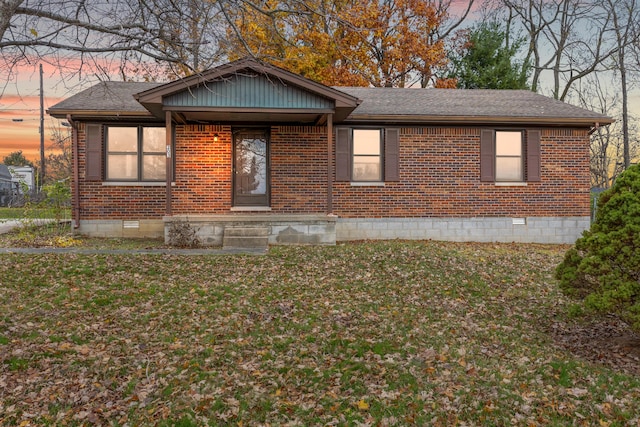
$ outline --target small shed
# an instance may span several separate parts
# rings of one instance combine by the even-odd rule
[[[3,164],[0,164],[0,206],[7,206],[12,196],[12,176],[7,166]]]
[[[35,189],[35,179],[34,168],[31,166],[13,166],[9,168],[15,188],[16,186],[22,192],[23,185],[27,185],[29,193]]]

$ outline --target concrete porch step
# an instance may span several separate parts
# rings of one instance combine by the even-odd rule
[[[223,240],[223,249],[242,248],[262,248],[266,249],[268,245],[268,227],[228,226],[224,227]]]

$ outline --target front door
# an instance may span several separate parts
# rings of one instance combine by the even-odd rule
[[[234,132],[234,157],[233,178],[234,206],[269,206],[269,171],[268,134],[267,130],[243,130]]]

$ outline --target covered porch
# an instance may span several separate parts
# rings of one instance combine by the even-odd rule
[[[136,100],[157,118],[164,120],[166,131],[166,166],[164,232],[165,240],[169,243],[172,230],[188,224],[204,246],[240,246],[246,244],[336,244],[332,186],[334,171],[334,121],[344,119],[360,103],[357,98],[272,66],[245,59],[213,69],[205,73],[156,87],[135,95]],[[200,157],[207,165],[193,163]],[[305,188],[305,181],[311,182],[312,189]],[[309,170],[316,175],[308,178]],[[214,157],[217,164],[209,163]]]

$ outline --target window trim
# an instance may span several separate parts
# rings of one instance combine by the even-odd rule
[[[143,179],[144,171],[144,163],[145,155],[152,155],[157,156],[162,155],[166,160],[166,150],[156,152],[149,151],[147,152],[143,151],[143,136],[145,128],[162,128],[166,130],[165,125],[155,124],[126,124],[105,124],[103,132],[104,138],[104,181],[110,183],[162,183],[166,182],[166,176],[160,179]],[[109,162],[111,157],[121,155],[130,154],[135,152],[109,151],[109,127],[120,128],[136,128],[136,151],[135,151],[137,166],[137,176],[135,179],[113,178],[109,177]],[[175,144],[172,143],[172,148],[175,152]],[[171,159],[175,159],[174,154]],[[174,139],[174,134],[171,138]]]
[[[350,179],[352,183],[362,184],[373,183],[385,183],[384,162],[384,128],[372,127],[356,127],[350,129],[351,133],[350,144]],[[379,140],[378,143],[378,155],[370,154],[355,154],[355,133],[360,130],[378,131]],[[379,162],[379,179],[370,180],[372,179],[360,180],[354,178],[355,161],[357,157],[377,157]]]
[[[480,182],[493,183],[497,186],[523,186],[529,183],[533,183],[542,181],[542,128],[533,128],[504,127],[500,128],[480,128]],[[495,134],[500,131],[522,132],[522,160],[523,164],[522,169],[522,181],[500,181],[496,180],[496,153]]]
[[[494,181],[497,183],[522,183],[526,182],[526,173],[525,169],[526,165],[525,158],[526,160],[525,143],[525,134],[524,130],[500,129],[495,129],[493,138],[494,148]],[[500,133],[520,133],[520,155],[498,155],[497,151],[498,135]],[[520,159],[520,179],[506,179],[498,178],[498,159]]]
[[[336,127],[334,132],[335,138],[334,152],[335,156],[335,173],[334,177],[336,182],[351,182],[353,187],[362,186],[377,186],[382,187],[384,183],[400,181],[400,128],[395,127],[377,126],[345,126],[341,125]],[[353,146],[352,142],[354,129],[365,129],[380,130],[381,134],[381,151],[380,155],[381,181],[356,181],[352,180],[353,158],[352,152]]]

